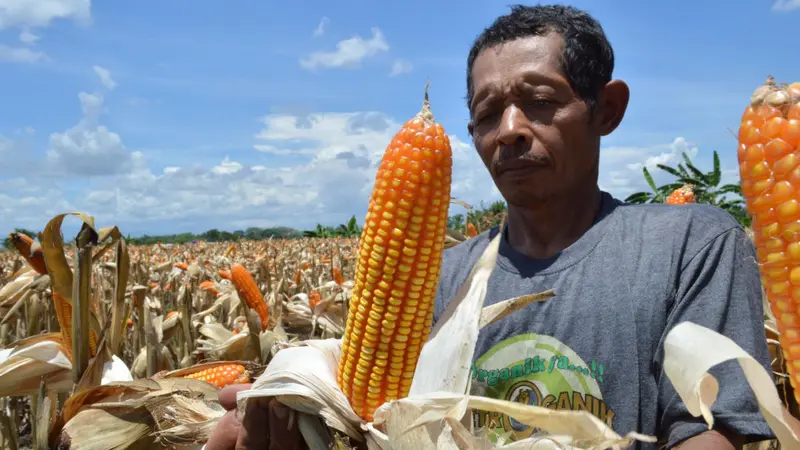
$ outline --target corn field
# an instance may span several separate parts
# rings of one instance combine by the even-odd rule
[[[113,353],[129,369],[121,379],[183,379],[188,388],[201,385],[198,392],[207,391],[205,380],[218,388],[233,382],[250,382],[269,360],[277,343],[312,337],[341,337],[346,307],[352,285],[357,239],[335,238],[217,244],[126,246],[118,233],[91,230],[87,225],[89,241],[69,244],[55,250],[66,257],[57,267],[43,264],[48,254],[37,241],[28,255],[12,251],[0,253],[0,346],[12,355],[0,364],[2,449],[47,448],[71,430],[70,420],[60,415],[76,386],[96,386],[89,360],[97,361]],[[259,292],[266,292],[260,309],[241,300],[251,292],[237,291],[230,272],[236,266],[247,277],[251,276]],[[268,312],[269,323],[249,320],[247,315]],[[56,283],[59,278],[73,289],[62,292]],[[69,358],[53,359],[53,355],[59,351]],[[95,397],[82,400],[89,403],[103,399]],[[80,422],[81,412],[71,419]],[[144,422],[156,429],[157,423]],[[72,309],[65,314],[57,310]]]
[[[96,232],[85,226],[91,236],[89,243],[70,243],[44,242],[63,254],[65,265],[47,265],[42,244],[18,235],[12,237],[20,250],[0,252],[0,343],[5,353],[0,359],[0,427],[0,449],[55,448],[61,443],[103,438],[96,448],[109,448],[134,438],[148,448],[179,448],[204,441],[210,429],[186,430],[177,418],[158,414],[180,403],[194,422],[211,421],[222,414],[214,399],[216,390],[232,383],[253,382],[282,344],[317,338],[342,338],[352,288],[359,238],[323,238],[172,245],[127,246],[119,233],[102,229]],[[782,360],[773,319],[769,315],[764,319],[774,357],[775,381],[791,412],[797,412]],[[130,383],[130,399],[113,406],[136,416],[136,420],[101,414],[93,407],[125,393],[100,388],[103,379]],[[251,277],[258,291],[250,292],[234,283],[233,267],[245,278]],[[71,280],[72,287],[60,301],[55,279]],[[468,238],[449,229],[447,247]],[[98,421],[109,422],[102,429],[113,433],[98,434]],[[72,312],[60,313],[56,309],[69,309],[66,298],[72,303]],[[102,372],[101,361],[115,369]],[[248,300],[261,295],[261,306]],[[75,315],[75,306],[86,309]],[[89,272],[80,272],[84,262]],[[68,358],[56,358],[59,351]]]

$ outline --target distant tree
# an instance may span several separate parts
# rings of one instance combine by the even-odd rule
[[[448,225],[447,223],[448,228],[455,230],[463,230],[465,226],[464,215],[459,213],[448,217]]]
[[[222,235],[220,231],[217,229],[213,229],[206,231],[203,235],[205,239],[211,242],[217,242],[221,239]]]
[[[675,181],[660,186],[656,185],[651,174],[645,166],[642,170],[645,180],[650,188],[650,192],[637,192],[627,197],[625,201],[629,203],[639,204],[650,203],[663,203],[670,193],[684,185],[689,184],[693,186],[696,202],[708,204],[721,208],[732,215],[744,226],[750,226],[751,220],[741,193],[741,188],[739,184],[727,184],[721,185],[722,172],[718,153],[713,151],[713,165],[710,171],[704,172],[697,168],[688,155],[682,154],[683,162],[674,167],[659,163],[657,167],[663,171],[675,177]]]
[[[306,237],[329,238],[336,235],[336,230],[332,227],[328,226],[324,226],[321,224],[317,224],[316,229],[304,231],[303,235]]]
[[[347,237],[353,237],[360,236],[362,229],[358,226],[357,221],[355,216],[352,216],[348,223],[339,225],[336,231],[338,236]]]

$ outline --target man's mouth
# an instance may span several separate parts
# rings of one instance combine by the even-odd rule
[[[548,166],[548,163],[542,159],[518,158],[514,158],[504,161],[498,162],[496,165],[496,173],[499,175],[526,174],[542,168]]]

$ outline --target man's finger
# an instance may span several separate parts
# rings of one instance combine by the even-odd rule
[[[220,405],[228,411],[236,409],[236,397],[237,393],[243,390],[247,390],[252,387],[252,383],[245,383],[241,384],[237,384],[226,386],[218,392],[218,397]]]
[[[304,439],[301,434],[297,420],[297,414],[289,408],[273,398],[269,404],[269,424],[271,440],[269,450],[303,450],[308,449]]]
[[[234,450],[241,425],[240,419],[236,416],[236,411],[229,411],[220,419],[205,446],[205,450]]]
[[[242,422],[242,426],[238,434],[236,442],[235,450],[264,450],[269,448],[270,438],[269,415],[269,399],[265,398],[249,398],[246,403],[244,414],[241,418]]]

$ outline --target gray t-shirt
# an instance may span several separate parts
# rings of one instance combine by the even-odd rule
[[[734,218],[719,208],[696,204],[673,206],[659,204],[627,205],[604,192],[602,209],[594,224],[579,240],[552,259],[536,260],[516,252],[503,238],[498,259],[489,282],[485,305],[522,295],[554,289],[556,296],[542,303],[534,303],[481,330],[471,373],[474,394],[554,408],[590,411],[622,435],[635,431],[663,438],[668,447],[708,429],[704,420],[690,416],[663,370],[663,342],[669,330],[680,322],[689,321],[710,328],[732,339],[771,371],[764,327],[760,280],[753,244]],[[732,361],[711,369],[722,385],[714,408],[715,425],[730,428],[754,440],[773,438],[738,364]],[[436,321],[492,238],[498,233],[498,226],[445,251],[434,317]],[[533,430],[498,414],[475,413],[473,420],[478,427],[492,426],[500,434],[511,432],[519,439],[530,436]],[[640,445],[635,448],[658,448],[654,445]]]

